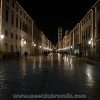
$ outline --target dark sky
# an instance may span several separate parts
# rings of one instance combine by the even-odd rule
[[[57,37],[58,27],[61,26],[63,27],[63,35],[66,29],[71,30],[72,30],[75,25],[77,24],[90,8],[97,0],[17,0],[20,4],[31,17],[36,23],[40,30],[44,32],[44,33],[47,37],[47,38],[51,40],[52,43],[56,44],[57,42]]]

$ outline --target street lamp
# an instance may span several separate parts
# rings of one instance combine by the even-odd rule
[[[40,49],[42,46],[39,46]]]
[[[2,39],[4,39],[4,35],[2,33],[0,37]]]
[[[92,39],[88,41],[88,43],[89,45],[93,43],[93,39]]]
[[[93,39],[91,38],[88,42],[88,43],[91,48],[90,47],[88,52],[89,52],[88,56],[89,54],[91,58],[93,54]]]
[[[0,51],[4,51],[3,41],[4,37],[4,35],[2,33],[0,36]]]
[[[70,47],[73,48],[73,46]]]
[[[34,44],[34,48],[36,45],[37,44]]]
[[[21,45],[23,46],[27,44],[25,43],[27,43],[25,39],[24,38],[21,40]]]
[[[26,41],[25,41],[22,43],[26,44]]]

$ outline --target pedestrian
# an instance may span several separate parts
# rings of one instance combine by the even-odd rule
[[[28,52],[26,50],[24,53],[25,59],[28,55]]]

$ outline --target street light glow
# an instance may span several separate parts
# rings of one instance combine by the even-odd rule
[[[24,44],[26,44],[26,41],[24,41]]]
[[[2,39],[4,39],[4,35],[2,33],[1,38]]]
[[[73,46],[70,47],[73,48]]]
[[[91,42],[93,40],[91,37]]]
[[[93,43],[93,39],[91,38],[88,42],[89,45]]]
[[[40,48],[42,47],[41,45]]]
[[[91,41],[88,41],[88,44],[91,44]]]
[[[36,44],[33,45],[36,46]]]

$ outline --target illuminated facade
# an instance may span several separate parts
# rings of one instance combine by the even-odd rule
[[[59,42],[62,38],[62,35],[63,31],[62,27],[58,27],[58,40]]]
[[[41,43],[42,39],[41,41],[41,33],[33,20],[20,5],[17,1],[13,0],[0,0],[0,54],[15,54],[18,50],[22,56],[24,52],[27,51],[29,55],[35,54],[33,53],[39,54],[41,50],[37,47],[41,47],[42,44]]]
[[[93,7],[94,9],[93,8],[94,14],[95,19],[94,17],[95,22],[93,23],[95,23],[94,30],[94,34],[95,32],[94,37],[94,52],[96,57],[98,58],[99,57],[100,59],[100,0],[98,0]]]
[[[47,51],[47,52],[51,52],[53,48],[52,42],[48,39],[47,38],[44,34],[45,33],[41,32],[41,46],[42,52]]]
[[[0,51],[3,52],[9,53],[13,53],[17,51],[19,51],[22,55],[24,51],[28,51],[30,54],[31,50],[32,37],[31,37],[33,33],[32,31],[33,23],[34,22],[30,17],[19,4],[17,1],[11,0],[1,0],[1,5],[2,5],[0,10],[1,18],[0,16],[1,20],[1,22],[0,26],[1,24],[0,34],[4,35],[4,39],[1,39],[1,44],[0,48],[1,47]]]
[[[62,40],[66,42],[66,43],[63,43],[63,45],[67,44],[66,45],[63,49],[60,45],[61,44],[56,44],[60,46],[58,49],[65,51],[63,52],[68,52],[69,50],[69,54],[76,54],[80,55],[80,54],[84,57],[97,58],[99,57],[100,59],[100,0],[98,0],[86,14],[79,22],[69,33],[70,34],[65,34],[64,38]],[[59,43],[61,43],[60,41]]]

